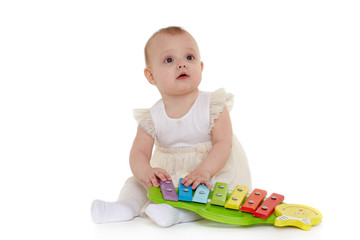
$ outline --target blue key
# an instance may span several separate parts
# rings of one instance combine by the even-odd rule
[[[185,187],[181,182],[183,179],[184,178],[180,178],[179,183],[178,195],[178,199],[179,201],[183,201],[192,202],[192,193],[193,191],[191,187],[193,186],[191,184],[189,187]]]
[[[208,197],[210,193],[210,191],[206,185],[202,184],[200,184],[197,188],[193,197],[193,202],[196,202],[206,204],[208,201]]]

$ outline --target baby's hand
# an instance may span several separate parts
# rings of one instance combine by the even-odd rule
[[[192,183],[192,189],[195,190],[198,186],[199,185],[203,183],[204,184],[211,190],[211,186],[210,182],[211,176],[209,172],[206,169],[202,168],[198,168],[193,171],[189,173],[186,177],[184,177],[181,183],[185,186],[187,187],[191,185]]]
[[[159,168],[149,168],[149,169],[145,171],[141,179],[141,181],[145,183],[149,187],[153,187],[151,186],[158,187],[159,187],[159,183],[157,178],[161,179],[162,181],[171,180],[171,176],[164,170]]]

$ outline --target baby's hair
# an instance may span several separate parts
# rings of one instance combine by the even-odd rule
[[[154,33],[149,39],[146,44],[145,47],[144,51],[145,55],[145,62],[147,67],[149,62],[148,56],[148,52],[149,46],[150,46],[153,39],[160,34],[178,35],[180,34],[187,33],[188,33],[187,31],[180,27],[176,26],[171,26],[169,27],[163,28]]]

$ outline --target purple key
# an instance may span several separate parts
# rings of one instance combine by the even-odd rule
[[[161,190],[163,197],[164,200],[177,201],[178,201],[178,197],[172,181],[171,180],[163,181],[159,179],[160,185]]]

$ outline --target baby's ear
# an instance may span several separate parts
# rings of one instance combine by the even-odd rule
[[[150,84],[155,85],[156,83],[154,79],[153,75],[150,68],[146,67],[144,70],[144,74]]]

